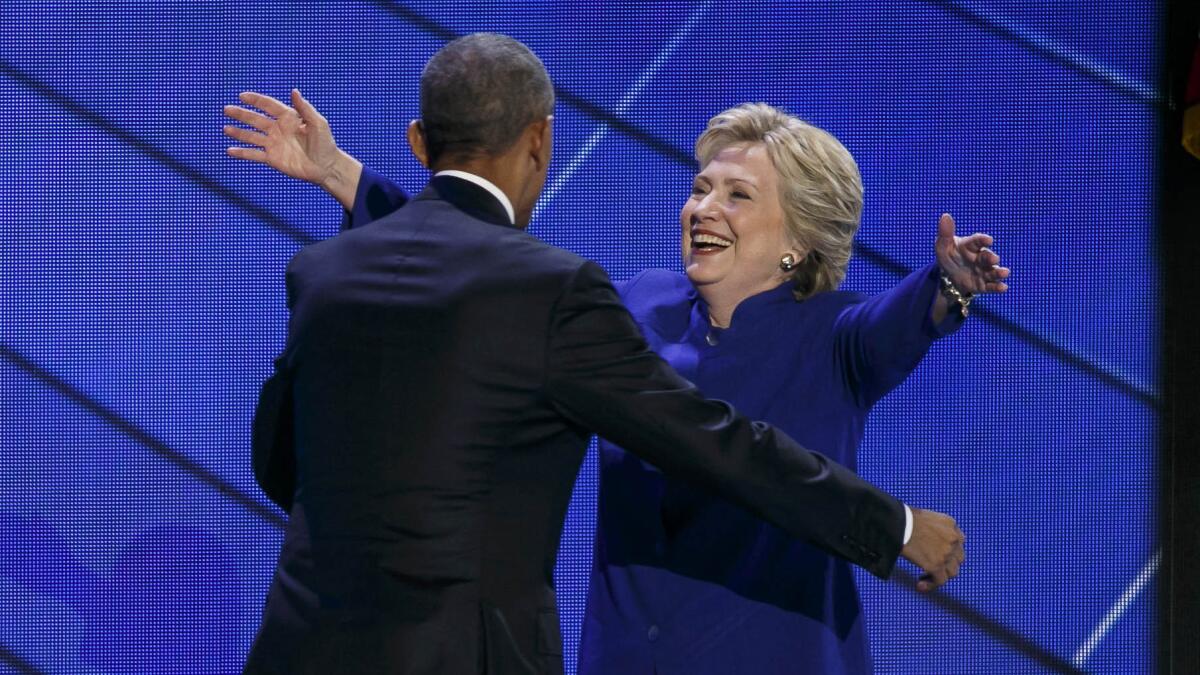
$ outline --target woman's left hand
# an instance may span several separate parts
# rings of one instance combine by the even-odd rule
[[[976,233],[966,237],[955,237],[955,222],[951,214],[943,214],[940,218],[935,246],[936,258],[942,272],[949,277],[960,292],[969,294],[1002,293],[1009,287],[1003,280],[1009,276],[1011,270],[1000,266],[1000,257],[989,248],[993,242],[993,237],[983,233]]]

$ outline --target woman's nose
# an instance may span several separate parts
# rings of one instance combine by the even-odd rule
[[[715,219],[717,215],[717,205],[711,193],[701,200],[693,212],[693,220],[698,221]]]

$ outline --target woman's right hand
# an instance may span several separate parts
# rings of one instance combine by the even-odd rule
[[[242,92],[238,98],[246,107],[228,105],[223,109],[227,116],[250,127],[249,129],[231,125],[224,126],[224,133],[235,140],[253,147],[229,147],[226,153],[232,157],[265,164],[285,174],[321,186],[348,209],[352,207],[362,165],[337,147],[328,122],[301,94],[297,88],[291,91],[292,107],[270,96],[254,92]]]

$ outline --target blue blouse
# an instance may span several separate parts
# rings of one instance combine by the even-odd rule
[[[724,500],[661,474],[657,469],[602,439],[600,445],[601,479],[596,543],[579,663],[581,675],[643,673],[703,675],[733,673],[871,673],[871,667],[857,593],[849,565],[787,535]],[[809,448],[853,469],[870,406],[907,377],[935,339],[955,329],[962,319],[954,315],[936,327],[928,316],[937,290],[937,268],[934,264],[908,276],[890,291],[870,298],[850,292],[828,292],[797,302],[788,284],[746,299],[737,308],[727,330],[711,328],[706,306],[684,275],[650,269],[623,285],[621,295],[654,349],[708,396],[727,400],[745,415],[772,423]]]
[[[579,675],[639,674],[698,675],[872,672],[858,596],[848,563],[797,540],[719,498],[663,475],[654,467],[601,439],[599,506],[593,565],[579,659]],[[726,400],[745,415],[772,423],[806,446],[852,469],[870,407],[910,373],[935,339],[955,330],[962,321],[956,314],[933,326],[929,312],[937,290],[937,266],[933,264],[909,275],[890,291],[871,297],[835,290],[797,302],[787,284],[749,298],[738,305],[727,330],[711,328],[706,305],[683,274],[651,269],[617,287],[652,348],[708,396]],[[404,205],[405,193],[365,166],[353,208],[342,228],[364,225]]]

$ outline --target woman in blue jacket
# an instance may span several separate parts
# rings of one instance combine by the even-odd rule
[[[1007,268],[1002,268],[986,234],[955,238],[953,219],[943,215],[935,242],[935,262],[909,275],[889,291],[870,298],[836,289],[844,277],[862,211],[863,191],[856,162],[830,134],[770,106],[746,103],[713,117],[695,145],[700,170],[680,214],[685,274],[649,269],[617,287],[653,349],[709,396],[726,400],[747,416],[774,424],[804,445],[852,469],[870,406],[905,379],[935,340],[960,326],[972,294],[1006,291]],[[601,438],[598,523],[579,665],[579,673],[870,673],[871,666],[857,592],[849,565],[785,534],[726,501],[672,478]],[[346,227],[360,226],[399,208],[407,198],[401,189],[338,150],[323,118],[295,91],[293,108],[258,94],[243,95],[243,101],[268,115],[230,106],[228,113],[262,133],[228,127],[227,134],[261,149],[231,148],[230,155],[262,162],[326,188],[347,210]]]

